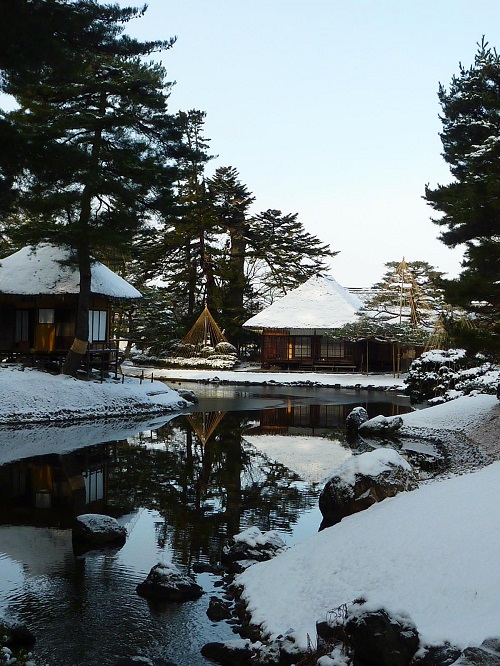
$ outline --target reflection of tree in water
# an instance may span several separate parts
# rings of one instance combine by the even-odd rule
[[[109,501],[119,510],[128,511],[141,507],[158,511],[162,519],[157,525],[157,538],[161,546],[170,543],[177,557],[185,564],[198,559],[205,559],[212,563],[219,562],[222,547],[227,539],[249,525],[255,525],[263,530],[276,529],[289,532],[302,511],[313,506],[317,499],[317,493],[298,480],[297,475],[278,463],[269,460],[242,439],[242,434],[256,413],[230,413],[225,415],[204,445],[194,432],[186,417],[180,417],[150,435],[151,441],[139,436],[117,446],[116,463],[110,470],[109,487]]]

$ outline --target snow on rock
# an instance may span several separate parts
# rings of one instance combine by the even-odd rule
[[[399,453],[392,449],[380,449],[354,456],[343,463],[333,474],[322,490],[319,500],[319,507],[324,518],[323,527],[333,525],[346,516],[365,510],[374,504],[403,491],[415,489],[418,485],[418,478],[409,464]]]
[[[124,384],[119,380],[109,379],[102,383],[95,381],[87,381],[64,375],[57,376],[31,369],[20,370],[18,366],[0,366],[0,423],[33,422],[58,422],[70,420],[97,418],[129,417],[135,413],[153,414],[179,410],[191,404],[175,391],[161,382],[140,381],[134,378],[126,378]]]
[[[268,562],[255,564],[237,577],[236,584],[244,586],[243,595],[254,624],[262,626],[264,631],[276,636],[291,627],[295,629],[302,645],[307,646],[307,635],[314,636],[316,622],[324,619],[331,610],[360,598],[390,613],[408,615],[416,625],[423,643],[442,644],[447,641],[463,649],[469,645],[479,645],[484,639],[499,635],[500,599],[500,568],[497,561],[500,548],[500,512],[495,510],[500,482],[500,462],[495,462],[479,471],[426,485],[410,493],[404,493],[373,506],[368,510],[354,515],[287,550]]]
[[[381,448],[375,450],[351,457],[343,463],[339,468],[335,470],[334,475],[345,486],[354,487],[357,476],[362,476],[374,478],[385,472],[389,472],[396,467],[399,467],[406,471],[411,472],[412,469],[408,462],[396,451],[390,448]]]
[[[101,514],[81,514],[75,518],[72,534],[74,540],[80,542],[85,542],[91,546],[99,546],[121,544],[125,542],[127,533],[126,528],[118,523],[116,519],[110,516]]]
[[[273,530],[263,533],[257,526],[252,526],[233,537],[230,543],[226,544],[223,549],[221,559],[222,564],[234,572],[239,572],[256,562],[260,562],[268,560],[284,550],[286,547],[285,543],[277,531]]]
[[[364,423],[369,420],[368,412],[365,408],[361,406],[357,406],[349,413],[346,419],[346,432],[347,436],[351,438],[356,436],[358,432],[360,426]]]
[[[145,581],[139,584],[136,589],[139,595],[147,598],[166,601],[183,601],[200,597],[203,593],[203,589],[198,585],[194,581],[191,577],[184,575],[172,562],[160,562],[151,569]]]
[[[395,432],[400,429],[403,424],[403,419],[399,416],[388,417],[380,415],[363,422],[359,427],[360,435],[367,432],[371,434],[382,435],[388,435]]]

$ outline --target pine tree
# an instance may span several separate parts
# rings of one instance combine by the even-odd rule
[[[441,239],[448,246],[465,245],[463,270],[456,280],[448,281],[446,285],[447,300],[475,314],[475,321],[485,330],[479,334],[491,349],[498,349],[500,296],[500,57],[483,38],[476,53],[473,65],[467,68],[460,65],[458,76],[453,76],[448,90],[440,84],[438,95],[441,107],[443,156],[449,167],[454,180],[449,185],[439,185],[435,188],[426,187],[425,199],[440,216],[432,220],[442,228]]]
[[[311,277],[327,270],[326,259],[335,256],[338,252],[331,251],[328,245],[322,244],[320,240],[306,231],[302,223],[298,219],[298,214],[284,214],[279,210],[270,209],[250,218],[247,232],[248,242],[248,264],[247,271],[250,272],[253,291],[259,298],[258,309],[268,306],[274,299],[297,287]]]
[[[385,264],[386,270],[380,281],[372,286],[373,294],[366,302],[362,310],[370,318],[380,323],[404,324],[429,330],[433,327],[444,306],[443,291],[440,285],[444,274],[425,261],[416,261],[406,262],[403,258],[401,262],[389,262]]]
[[[208,180],[208,190],[211,204],[213,208],[215,225],[226,237],[226,241],[223,245],[224,251],[219,259],[217,271],[222,283],[220,301],[216,303],[219,307],[229,340],[234,344],[241,331],[242,324],[245,319],[245,310],[244,305],[246,285],[245,268],[247,253],[249,223],[248,219],[249,209],[255,198],[245,185],[241,183],[237,170],[232,166],[218,168],[212,178]]]
[[[15,209],[24,216],[24,223],[18,228],[18,237],[29,242],[46,240],[75,247],[80,274],[80,293],[75,342],[62,370],[68,374],[75,374],[87,345],[91,268],[91,254],[97,255],[104,250],[124,248],[151,215],[165,211],[172,203],[172,185],[176,174],[172,160],[179,150],[179,136],[174,118],[167,113],[168,84],[165,71],[161,66],[143,62],[142,58],[153,51],[170,47],[174,41],[141,43],[122,34],[126,22],[141,12],[81,0],[65,5],[67,48],[59,51],[59,59],[50,58],[38,71],[31,64],[18,70],[12,65],[4,70],[4,90],[16,98],[20,108],[2,116],[18,138],[19,158],[16,168],[9,171],[15,193]]]

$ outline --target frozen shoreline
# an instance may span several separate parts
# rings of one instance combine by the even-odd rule
[[[125,378],[123,383],[119,380],[109,379],[103,382],[79,380],[65,375],[53,375],[28,368],[20,369],[16,366],[2,365],[0,369],[0,424],[69,423],[85,420],[96,420],[165,414],[183,409],[190,404],[175,391],[161,382],[141,382],[134,378]]]
[[[172,368],[163,368],[148,366],[136,366],[125,364],[121,367],[125,375],[129,377],[141,377],[142,373],[147,378],[153,375],[155,380],[250,385],[261,385],[265,384],[280,385],[316,385],[320,386],[353,389],[357,388],[385,390],[404,390],[403,380],[404,376],[396,377],[391,373],[377,374],[313,372],[292,372],[284,371],[276,372],[258,369],[253,366],[240,368],[235,370],[207,370]]]

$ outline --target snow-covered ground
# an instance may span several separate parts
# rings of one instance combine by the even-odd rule
[[[314,384],[322,386],[337,386],[341,388],[366,388],[370,387],[404,390],[403,375],[396,377],[392,374],[363,374],[307,372],[280,372],[262,371],[254,366],[248,367],[242,366],[235,370],[198,370],[179,368],[165,368],[141,367],[125,364],[121,367],[127,376],[140,377],[143,371],[146,377],[153,373],[155,379],[188,381],[197,382],[213,382],[217,381],[234,384]]]
[[[467,436],[484,452],[496,461],[478,471],[425,484],[417,490],[401,494],[347,518],[265,563],[252,566],[239,577],[253,621],[275,637],[293,627],[300,646],[307,647],[308,636],[315,637],[315,622],[326,620],[328,612],[361,596],[373,607],[382,607],[394,614],[408,614],[415,623],[424,644],[441,644],[447,641],[461,648],[479,644],[488,637],[500,637],[500,514],[495,508],[500,479],[500,402],[492,395],[470,395],[445,404],[403,415],[403,432],[427,434],[449,432]],[[278,457],[291,455],[277,445],[269,453]]]
[[[255,624],[262,624],[264,630],[276,636],[292,628],[300,645],[306,648],[308,635],[314,638],[316,621],[325,621],[329,612],[358,598],[365,598],[370,606],[386,608],[391,614],[408,614],[416,625],[424,644],[441,644],[447,641],[461,648],[479,644],[488,637],[500,637],[500,513],[496,509],[500,475],[500,462],[496,462],[479,471],[437,482],[383,501],[360,513],[345,518],[339,523],[296,545],[268,562],[253,565],[236,579],[246,587],[243,594]]]
[[[141,381],[135,378],[125,378],[124,384],[120,381],[108,380],[102,383],[98,381],[83,381],[64,375],[57,376],[26,368],[23,372],[16,366],[0,366],[0,423],[56,422],[103,418],[130,417],[137,413],[150,414],[180,410],[189,404],[177,392],[169,388],[162,382]]]
[[[252,566],[240,578],[253,620],[272,634],[284,633],[292,626],[299,642],[306,647],[308,634],[314,638],[316,621],[325,619],[328,611],[362,596],[372,605],[385,607],[389,611],[409,614],[416,624],[424,642],[437,644],[447,641],[461,647],[478,644],[487,637],[500,636],[500,512],[496,511],[500,474],[500,462],[494,462],[479,471],[426,484],[414,491],[401,494],[350,517],[297,545],[270,561]],[[145,382],[129,377],[124,384],[87,382],[33,371],[0,367],[0,421],[60,421],[76,418],[130,416],[134,410],[152,413],[183,408],[186,402],[161,382]],[[403,432],[454,432],[472,439],[494,459],[499,459],[500,402],[492,395],[471,395],[440,405],[403,415]],[[155,378],[207,381],[298,383],[315,382],[325,385],[391,387],[395,389],[402,386],[402,379],[386,375],[321,375],[313,373],[266,373],[154,370]],[[322,461],[318,449],[308,451],[317,461],[315,473],[322,476],[327,464],[337,464],[338,460]],[[288,443],[276,441],[270,456],[280,459],[280,446],[287,447]],[[304,456],[310,443],[305,442]]]

